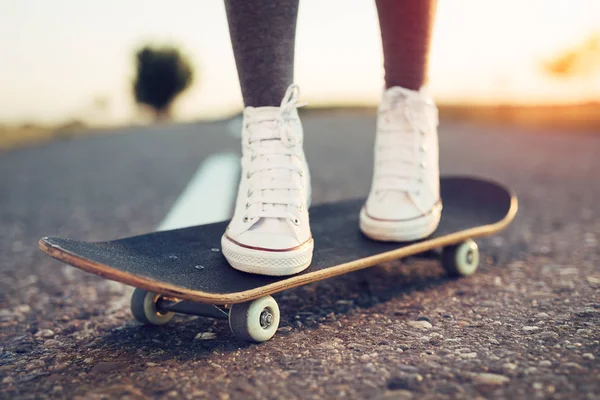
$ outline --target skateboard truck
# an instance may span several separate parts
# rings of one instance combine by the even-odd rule
[[[160,294],[136,287],[131,299],[131,311],[136,320],[147,325],[163,325],[169,322],[176,313],[229,320],[229,326],[236,337],[247,341],[262,342],[270,339],[277,330],[280,318],[279,309],[275,300],[270,296],[265,296],[249,302],[222,306],[196,302]],[[477,245],[473,240],[469,239],[461,243],[444,247],[441,254],[441,262],[448,275],[454,277],[468,276],[475,272],[479,264],[479,250]]]
[[[270,296],[265,296],[249,302],[238,304],[221,306],[196,302],[188,300],[184,300],[135,287],[131,300],[131,310],[134,317],[137,321],[147,325],[166,325],[176,313],[229,320],[230,328],[236,337],[247,341],[262,342],[270,339],[275,333],[279,325],[280,316],[277,302]]]

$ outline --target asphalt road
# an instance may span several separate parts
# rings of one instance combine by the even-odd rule
[[[539,131],[448,122],[440,127],[442,173],[478,175],[496,179],[514,188],[520,199],[519,215],[507,231],[479,242],[484,256],[479,273],[466,279],[449,280],[436,262],[423,260],[391,263],[277,294],[282,314],[281,328],[273,340],[256,346],[235,340],[224,321],[180,316],[163,328],[143,327],[134,322],[128,310],[128,288],[60,264],[37,250],[37,240],[45,234],[98,241],[152,231],[161,222],[202,161],[214,152],[238,151],[239,141],[226,133],[226,122],[209,123],[146,128],[45,144],[0,154],[0,398],[209,398],[227,399],[268,398],[522,398],[591,399],[600,398],[600,132]],[[366,195],[370,184],[374,116],[349,112],[310,114],[304,118],[307,157],[312,169],[314,203]]]

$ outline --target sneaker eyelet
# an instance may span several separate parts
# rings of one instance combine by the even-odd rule
[[[249,217],[245,216],[244,215],[243,221],[244,223],[248,223],[249,221]]]
[[[251,176],[250,172],[247,172],[246,175],[246,179],[249,179]]]
[[[303,206],[301,205],[297,207],[297,210],[300,212],[304,211],[303,210]]]
[[[248,189],[247,193],[247,197],[252,197],[253,193],[253,191],[249,189]]]
[[[303,171],[299,171],[299,173],[300,177],[304,177],[304,172]]]
[[[300,223],[299,219],[297,218],[294,218],[292,221],[297,227]]]

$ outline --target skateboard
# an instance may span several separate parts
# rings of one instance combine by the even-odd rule
[[[257,342],[269,340],[277,330],[280,318],[278,305],[271,295],[284,290],[405,257],[438,250],[442,265],[449,275],[457,277],[470,275],[477,269],[480,257],[478,247],[472,239],[494,234],[508,226],[517,212],[517,197],[511,190],[500,184],[470,177],[443,177],[441,181],[442,215],[438,229],[429,237],[418,241],[401,243],[372,241],[362,234],[358,227],[358,217],[364,198],[314,206],[310,208],[311,230],[316,244],[312,264],[308,269],[295,275],[279,277],[256,275],[238,271],[229,266],[220,250],[220,241],[228,221],[147,234],[112,241],[98,242],[87,242],[55,237],[44,237],[39,242],[40,249],[52,257],[85,271],[135,287],[131,300],[131,308],[134,318],[145,324],[164,325],[177,313],[228,319],[231,330],[240,339]]]

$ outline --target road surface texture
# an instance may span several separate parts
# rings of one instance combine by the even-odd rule
[[[600,132],[575,133],[495,127],[448,121],[440,127],[442,173],[475,174],[499,180],[515,189],[520,199],[520,210],[511,227],[497,236],[479,241],[484,256],[479,272],[470,278],[449,280],[437,262],[429,260],[394,262],[276,294],[282,313],[281,327],[273,340],[259,345],[243,343],[232,337],[226,322],[179,315],[166,327],[143,327],[132,320],[128,307],[130,289],[63,265],[38,251],[37,240],[46,234],[86,240],[103,240],[150,232],[159,224],[204,158],[213,153],[239,149],[239,141],[226,133],[226,122],[153,127],[16,149],[0,155],[0,398],[142,399],[147,398],[272,399],[313,398],[418,399],[441,398],[511,398],[600,399]],[[313,177],[313,199],[315,203],[365,196],[370,186],[374,114],[343,112],[310,114],[305,117],[306,149]]]

